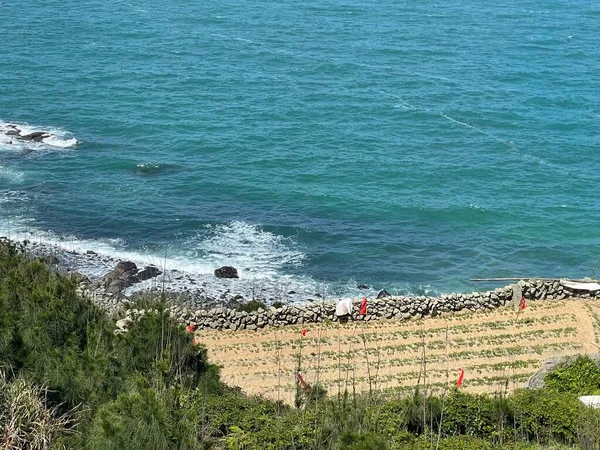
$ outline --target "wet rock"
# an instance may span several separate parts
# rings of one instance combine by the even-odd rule
[[[231,266],[223,266],[223,267],[216,269],[214,272],[215,277],[220,278],[239,278],[238,272],[237,269]]]
[[[138,270],[134,262],[127,261],[123,261],[118,263],[116,267],[110,272],[105,275],[100,282],[100,286],[104,287],[108,293],[115,294],[119,294],[127,287],[141,280],[135,276]]]
[[[138,271],[136,264],[130,261],[120,261],[112,272],[115,277],[121,277],[128,274],[130,276],[134,274]]]
[[[162,274],[162,273],[157,267],[153,266],[146,266],[145,268],[137,273],[136,276],[139,280],[140,281],[144,281],[158,276]]]
[[[391,297],[391,293],[390,295],[386,290],[383,290],[379,292],[377,296],[377,299],[382,299],[384,298]]]
[[[35,132],[25,135],[19,137],[24,140],[28,140],[36,142],[41,142],[44,138],[51,137],[49,136],[51,135],[46,132],[38,131],[39,132]]]
[[[368,285],[360,284],[356,287],[361,290],[365,290],[369,289]]]

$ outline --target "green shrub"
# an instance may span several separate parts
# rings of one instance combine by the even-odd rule
[[[244,311],[248,313],[256,311],[260,308],[267,310],[266,309],[266,305],[263,301],[257,300],[251,300],[249,301],[244,303],[240,303],[240,304],[236,306],[236,310],[240,312]]]
[[[540,442],[551,442],[555,440],[571,445],[577,442],[577,427],[580,403],[576,397],[568,393],[558,392],[546,388],[539,390],[520,390],[509,399],[513,409],[515,425],[518,435],[526,438],[531,441]]]
[[[583,450],[596,450],[600,449],[600,410],[581,405],[580,408],[577,430],[579,447]]]
[[[115,336],[115,351],[121,371],[127,374],[136,372],[145,374],[152,372],[166,385],[179,384],[194,388],[198,383],[199,377],[208,367],[206,349],[199,345],[194,346],[190,335],[183,326],[176,323],[165,308],[158,304],[155,309],[146,310],[145,314],[131,322],[127,328],[127,332],[121,333]]]
[[[572,363],[568,363],[561,366],[546,375],[544,379],[544,383],[546,388],[559,392],[566,392],[577,396],[586,395],[592,395],[600,392],[600,370],[590,358],[586,357],[580,357]]]
[[[88,440],[85,443],[85,448],[92,450],[151,449],[162,450],[170,449],[177,450],[191,450],[201,448],[198,433],[197,425],[199,421],[194,410],[181,408],[178,403],[177,393],[170,389],[157,391],[151,387],[143,377],[137,376],[132,382],[128,391],[120,394],[117,399],[100,407],[92,422]]]
[[[202,411],[204,436],[209,436],[214,439],[226,444],[228,448],[263,449],[315,449],[315,421],[311,412],[294,410],[280,403],[273,402],[261,397],[249,397],[241,394],[239,390],[225,387],[219,396],[204,395],[200,386],[195,392],[190,407],[198,411]]]
[[[340,442],[339,450],[385,450],[389,448],[387,441],[385,437],[371,432],[363,434],[352,432],[346,432],[340,436],[339,440]]]
[[[444,408],[444,418],[442,426],[442,430],[445,436],[460,435],[469,435],[492,439],[498,437],[498,415],[500,411],[493,397],[488,395],[480,395],[468,394],[463,391],[454,388],[448,395],[445,401]]]
[[[66,402],[68,408],[74,407],[87,399],[101,396],[102,386],[107,380],[98,380],[109,377],[106,364],[108,354],[106,348],[110,326],[106,314],[89,301],[78,296],[73,282],[68,278],[52,271],[42,262],[30,259],[20,250],[8,244],[0,244],[0,365],[8,369],[8,373],[27,376],[35,383],[48,386],[50,398],[58,403]],[[88,343],[93,340],[93,352],[88,351]]]

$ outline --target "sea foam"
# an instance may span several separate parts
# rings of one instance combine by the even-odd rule
[[[72,137],[71,133],[56,127],[42,128],[44,127],[33,126],[26,123],[8,122],[0,121],[0,149],[5,150],[22,151],[27,149],[32,150],[68,149],[76,146],[78,142],[77,138]],[[49,135],[38,142],[24,139],[22,138],[35,132],[43,132]],[[15,131],[19,134],[13,134]]]

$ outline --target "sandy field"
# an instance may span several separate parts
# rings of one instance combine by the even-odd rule
[[[436,390],[455,384],[461,368],[465,371],[463,389],[472,392],[510,392],[522,386],[546,359],[557,356],[598,352],[600,333],[600,303],[587,300],[566,300],[562,301],[529,302],[526,309],[518,314],[514,305],[490,311],[465,312],[413,321],[389,320],[343,324],[328,323],[269,328],[256,331],[231,331],[197,332],[196,339],[208,348],[210,361],[222,366],[222,378],[228,384],[238,386],[245,392],[292,404],[296,389],[296,376],[298,368],[308,384],[321,383],[332,396],[345,392],[378,392],[410,389],[418,384],[424,384]],[[306,337],[301,333],[306,328]]]

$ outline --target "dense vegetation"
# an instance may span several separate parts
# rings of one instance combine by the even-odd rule
[[[208,363],[206,349],[194,344],[184,327],[174,322],[160,303],[144,307],[144,313],[128,324],[127,331],[118,332],[114,319],[75,293],[75,284],[67,277],[50,270],[44,263],[27,257],[24,249],[7,244],[0,244],[0,449],[53,449],[66,448],[95,450],[162,449],[356,449],[449,449],[536,448],[540,445],[580,445],[587,449],[599,448],[599,414],[581,407],[576,395],[600,391],[600,371],[588,358],[549,374],[546,387],[539,391],[520,391],[513,395],[471,395],[455,389],[433,396],[424,386],[406,398],[376,393],[360,396],[349,393],[328,399],[318,387],[298,389],[297,408],[246,395],[221,383],[218,368]]]

